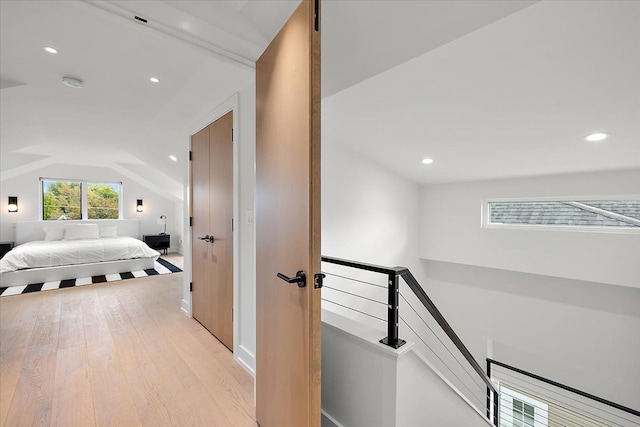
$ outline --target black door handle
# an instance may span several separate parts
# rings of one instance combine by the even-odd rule
[[[211,235],[207,235],[203,237],[197,237],[197,239],[207,241],[210,243],[214,243],[214,237]]]
[[[301,270],[297,272],[295,277],[291,278],[281,273],[277,273],[277,277],[283,280],[288,283],[297,283],[298,287],[302,288],[306,286],[306,277],[305,272]]]

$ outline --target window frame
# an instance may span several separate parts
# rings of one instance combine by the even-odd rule
[[[83,205],[82,196],[84,184],[81,180],[69,179],[53,179],[41,177],[39,180],[39,220],[44,221],[57,221],[52,219],[44,219],[44,181],[52,181],[72,183],[80,183],[80,219],[76,220],[71,219],[63,221],[77,221],[82,220],[83,216]]]
[[[44,219],[44,190],[43,186],[45,181],[53,181],[81,183],[80,206],[81,219],[72,221],[100,221],[103,219],[88,219],[88,188],[90,184],[116,184],[119,186],[118,197],[118,220],[123,219],[123,205],[124,194],[123,183],[120,181],[98,180],[89,180],[66,178],[58,178],[40,177],[38,182],[39,186],[39,221],[58,221],[51,219]]]
[[[542,401],[521,393],[508,386],[503,383],[499,383],[500,395],[500,399],[499,406],[501,423],[508,427],[513,427],[515,419],[513,416],[514,409],[513,404],[514,399],[534,407],[534,427],[548,427],[549,405]],[[503,389],[506,389],[507,393],[502,393]]]
[[[521,427],[535,427],[535,406],[523,401],[513,397],[512,402],[512,416],[514,425],[517,423]],[[531,407],[531,423],[526,419],[529,414],[527,412],[527,407]],[[522,405],[522,410],[516,409],[516,402]],[[518,414],[521,419],[517,418],[516,414]]]
[[[540,197],[487,198],[481,199],[481,228],[486,229],[534,230],[543,231],[560,231],[583,232],[602,233],[625,234],[640,234],[640,227],[635,228],[629,227],[599,227],[577,226],[555,225],[521,224],[504,224],[490,223],[489,209],[491,203],[526,202],[557,202],[570,201],[581,202],[598,200],[640,200],[640,194],[626,194],[622,195],[611,195],[603,196],[599,195],[583,196],[562,196]]]

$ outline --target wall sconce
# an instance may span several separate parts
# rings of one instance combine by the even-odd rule
[[[141,199],[137,199],[137,203],[136,210],[138,212],[143,212],[143,200]]]
[[[9,196],[8,199],[8,212],[17,212],[18,210],[18,200],[17,196]]]

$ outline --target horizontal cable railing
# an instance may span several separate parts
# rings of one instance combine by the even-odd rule
[[[492,359],[487,359],[487,371],[490,377],[499,381],[500,385],[500,399],[498,412],[500,416],[500,426],[509,427],[518,425],[527,426],[519,422],[525,414],[514,408],[513,402],[528,399],[525,404],[533,408],[538,425],[553,427],[617,427],[640,426],[640,411],[625,406],[526,371]]]
[[[473,400],[478,407],[482,407],[486,398],[486,386],[465,361],[452,343],[443,332],[439,332],[438,325],[428,314],[427,310],[417,301],[411,302],[411,295],[403,295],[401,286],[401,298],[403,306],[410,310],[402,310],[404,314],[400,315],[401,322],[417,339],[416,346],[425,356],[432,355],[432,357],[427,357],[438,369],[463,391],[468,392],[467,396],[473,396]],[[472,381],[464,381],[467,377]]]
[[[584,415],[558,407],[551,417],[549,414],[549,405],[547,404],[536,403],[530,400],[526,404],[535,410],[535,418],[539,424],[549,427],[608,427],[608,426],[588,417]],[[509,411],[505,404],[501,404],[499,409],[500,413],[501,421],[500,425],[504,427],[510,426],[520,418],[524,418],[525,411],[513,408],[513,403]],[[502,400],[510,399],[511,401],[521,399],[523,395],[526,396],[526,392],[520,392],[506,388],[501,388],[501,394]]]
[[[323,302],[347,310],[353,315],[385,328],[388,335],[379,342],[394,348],[399,348],[406,342],[398,337],[401,322],[424,346],[428,353],[432,353],[436,358],[428,357],[455,385],[482,408],[486,400],[487,418],[497,424],[497,410],[498,392],[492,382],[410,271],[404,267],[388,267],[331,257],[322,256],[323,262],[343,267],[386,276],[386,284],[376,283],[375,279],[367,280],[351,277],[350,273],[340,274],[323,269],[323,273],[327,275],[323,287],[331,292],[322,295]],[[406,296],[401,293],[400,278],[402,278],[410,292]],[[403,307],[407,307],[406,314],[400,315],[401,299]],[[341,286],[333,285],[332,278],[341,280]],[[444,347],[446,353],[439,352],[433,346]],[[463,372],[472,381],[464,381]],[[450,356],[455,362],[447,361]],[[430,340],[427,336],[436,338]]]

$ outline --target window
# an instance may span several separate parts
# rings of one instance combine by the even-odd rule
[[[554,424],[549,422],[549,404],[545,402],[527,394],[523,391],[517,391],[510,387],[506,387],[502,382],[499,386],[500,390],[499,406],[500,424],[503,427],[547,427]]]
[[[636,197],[610,199],[602,198],[585,199],[579,198],[571,198],[528,200],[489,200],[484,202],[483,211],[483,227],[505,227],[573,229],[633,231],[640,231],[640,197]]]
[[[67,220],[94,219],[119,219],[121,215],[121,183],[94,183],[76,180],[41,179],[42,187],[42,220]]]
[[[119,219],[119,202],[120,184],[97,184],[93,183],[87,185],[87,201],[88,219]]]
[[[513,405],[513,427],[534,427],[534,406],[528,404],[514,398],[512,403]]]
[[[42,180],[43,198],[43,220],[56,220],[60,219],[67,220],[77,220],[81,219],[82,209],[81,196],[82,182],[64,181]]]

